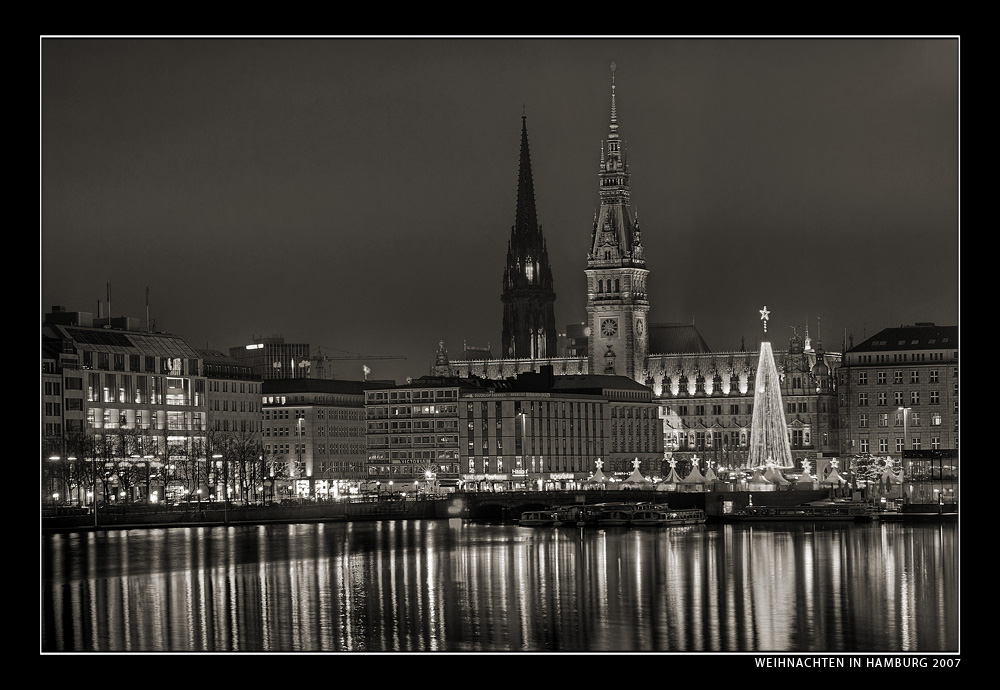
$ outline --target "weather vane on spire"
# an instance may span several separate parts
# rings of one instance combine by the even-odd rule
[[[769,315],[770,313],[765,305],[763,309],[759,311],[761,315],[761,319],[764,323],[763,325],[764,327],[764,331],[766,334],[767,328],[767,322],[769,319]]]

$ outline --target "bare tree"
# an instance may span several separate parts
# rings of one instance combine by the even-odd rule
[[[253,487],[260,485],[263,480],[261,457],[263,453],[262,446],[258,434],[244,429],[240,431],[232,432],[229,439],[227,458],[232,478],[238,487],[238,492],[242,500],[249,501]]]

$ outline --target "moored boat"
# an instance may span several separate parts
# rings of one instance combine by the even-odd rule
[[[632,515],[631,524],[635,526],[651,526],[660,527],[699,524],[706,522],[706,515],[704,511],[699,509],[689,509],[673,510],[666,506],[638,508]]]
[[[666,510],[655,508],[639,508],[631,516],[631,524],[638,527],[656,527],[668,525],[669,514]]]
[[[540,526],[551,526],[555,524],[557,512],[553,510],[533,510],[522,513],[518,521],[518,525],[531,527]]]
[[[573,504],[569,505],[558,506],[555,511],[556,515],[554,525],[557,526],[578,526],[578,523],[586,519],[587,511],[588,506],[581,504]]]
[[[750,506],[722,516],[726,521],[745,522],[792,521],[847,521],[868,522],[877,518],[877,514],[869,505],[858,503],[834,502],[805,504],[787,506]]]
[[[599,512],[596,519],[597,525],[601,527],[615,527],[628,526],[631,522],[632,517],[635,511],[634,507],[626,505],[620,506],[606,507]]]

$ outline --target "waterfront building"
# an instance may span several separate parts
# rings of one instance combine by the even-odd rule
[[[255,337],[249,345],[230,347],[230,356],[242,364],[250,366],[254,374],[261,379],[301,379],[310,377],[311,365],[310,346],[306,343],[286,343],[283,337],[275,335],[264,337]]]
[[[249,365],[240,363],[219,350],[198,349],[206,378],[207,424],[204,454],[209,460],[201,485],[211,501],[226,496],[246,501],[263,499],[262,440],[262,414],[261,401],[262,381]]]
[[[421,486],[432,492],[454,489],[458,482],[459,468],[459,397],[462,390],[479,388],[479,382],[472,379],[458,379],[453,377],[427,376],[402,384],[388,383],[365,390],[367,465],[367,488],[380,492],[401,493]]]
[[[262,385],[263,462],[269,482],[277,482],[276,495],[325,498],[341,495],[367,478],[365,391],[369,389],[394,384],[383,381],[356,381],[329,379],[298,379],[266,379]]]
[[[665,446],[669,459],[677,461],[678,471],[684,474],[699,460],[700,466],[729,467],[746,466],[749,459],[750,435],[754,404],[754,381],[759,364],[760,352],[741,351],[724,353],[683,354],[657,357],[657,370],[663,374],[651,382],[664,424]],[[788,350],[772,350],[779,377],[780,392],[794,465],[801,470],[805,460],[815,469],[818,459],[835,457],[839,452],[838,404],[835,374],[840,356],[825,352],[821,343],[807,351],[796,333],[790,338]]]
[[[262,411],[261,404],[262,380],[248,364],[242,363],[218,350],[198,349],[198,353],[202,360],[207,383],[207,426],[210,431],[226,433],[243,433],[256,434],[260,439]]]
[[[199,462],[208,461],[204,454],[207,425],[207,389],[201,356],[182,337],[140,329],[138,320],[127,317],[94,318],[90,312],[70,312],[56,306],[45,317],[42,328],[43,418],[42,454],[46,476],[57,476],[66,499],[82,504],[99,501],[163,500],[168,481],[163,469],[170,466],[192,486],[199,475]]]
[[[913,502],[934,503],[943,495],[946,503],[952,503],[957,489],[959,392],[958,327],[918,323],[910,325],[883,329],[858,345],[848,347],[838,372],[841,452],[846,458],[861,455],[891,456],[903,470],[905,479],[918,484],[907,484],[908,490],[926,489],[930,494],[910,497]]]
[[[380,490],[405,491],[415,483],[430,482],[429,490],[446,490],[455,485],[474,490],[551,489],[576,489],[603,464],[606,474],[626,479],[636,459],[645,467],[658,468],[663,457],[662,426],[650,390],[627,377],[604,375],[554,376],[552,368],[544,365],[539,373],[530,372],[502,381],[473,378],[427,376],[396,387],[367,391],[369,477],[380,483]]]

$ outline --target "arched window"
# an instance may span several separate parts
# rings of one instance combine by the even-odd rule
[[[619,292],[620,290],[620,281],[619,279],[615,279],[615,292]]]

